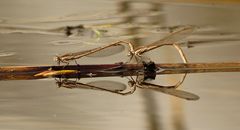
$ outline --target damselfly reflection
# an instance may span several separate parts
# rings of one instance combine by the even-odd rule
[[[101,81],[89,83],[86,84],[71,80],[65,79],[64,80],[56,82],[59,87],[64,87],[69,89],[73,89],[77,88],[82,89],[86,89],[99,90],[114,93],[118,94],[123,95],[131,94],[131,92],[126,92],[128,88],[132,89],[136,87],[140,88],[141,89],[145,89],[152,90],[164,93],[170,95],[180,98],[188,100],[198,100],[199,98],[200,97],[192,93],[187,92],[182,90],[178,90],[174,88],[168,88],[160,87],[157,85],[144,82],[140,84],[136,84],[132,81],[129,81],[129,84],[132,85],[128,87],[123,84],[118,82],[106,81]],[[110,83],[112,86],[107,85]]]
[[[63,87],[71,89],[76,88],[84,89],[88,89],[99,90],[106,91],[114,93],[116,93],[126,90],[124,89],[128,89],[127,88],[125,84],[118,83],[120,82],[109,81],[105,80],[107,81],[100,81],[90,82],[86,84],[82,83],[72,80],[64,79],[65,80],[60,81],[62,80],[57,80],[56,82],[59,87]]]

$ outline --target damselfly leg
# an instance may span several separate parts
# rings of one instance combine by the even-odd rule
[[[139,58],[137,59],[141,59],[142,55],[145,53],[160,47],[167,46],[172,46],[176,49],[180,56],[183,62],[184,63],[188,63],[187,59],[183,51],[179,45],[177,43],[178,41],[183,39],[188,36],[188,34],[192,32],[194,28],[191,26],[184,26],[186,27],[182,27],[176,31],[157,41],[148,45],[140,47],[135,50],[135,56]],[[184,81],[186,77],[187,74],[185,73],[179,82],[178,81],[175,85],[165,86],[160,86],[163,87],[172,88],[176,88],[180,86]],[[149,61],[151,61],[150,59]]]
[[[184,63],[188,63],[187,59],[183,51],[179,46],[180,45],[178,45],[174,43],[173,44],[167,43],[169,44],[163,44],[160,46],[157,47],[166,46],[173,46],[175,49],[176,47],[176,49],[180,56],[183,62]],[[187,73],[185,73],[179,82],[178,82],[174,85],[163,86],[161,87],[170,88],[176,88],[180,86],[184,81],[186,77]],[[146,51],[141,51],[141,49],[135,54],[139,57],[141,57],[143,53],[148,52]],[[154,46],[150,46],[147,48],[146,49],[150,48],[151,51],[151,47],[155,47]],[[144,49],[146,48],[141,48]]]

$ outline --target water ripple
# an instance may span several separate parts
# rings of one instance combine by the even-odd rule
[[[88,42],[80,40],[56,40],[58,41],[54,41],[48,42],[51,44],[57,46],[61,46],[74,45],[78,44],[79,45],[84,45],[89,44],[87,45],[97,44],[93,42]]]
[[[16,52],[0,52],[0,57],[5,57],[12,56],[16,54]]]
[[[7,21],[4,19],[0,19],[0,23],[5,23]]]

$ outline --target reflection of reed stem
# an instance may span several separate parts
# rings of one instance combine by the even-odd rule
[[[190,63],[186,64],[182,63],[172,64],[158,64],[157,66],[164,70],[162,70],[162,71],[157,74],[172,74],[189,73],[199,73],[216,72],[240,72],[240,62],[233,62],[231,63]]]
[[[185,118],[183,107],[182,101],[180,100],[176,100],[176,98],[171,98],[171,102],[172,112],[171,117],[172,115],[172,121],[174,129],[175,130],[184,130],[188,129],[186,127],[184,116]]]

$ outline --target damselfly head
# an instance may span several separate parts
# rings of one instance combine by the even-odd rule
[[[131,52],[130,51],[127,55],[129,58],[131,56]]]
[[[59,56],[55,56],[53,60],[56,62],[57,62],[58,66],[62,60],[61,59]]]
[[[134,52],[129,51],[127,55],[129,57],[133,57],[134,56]]]

